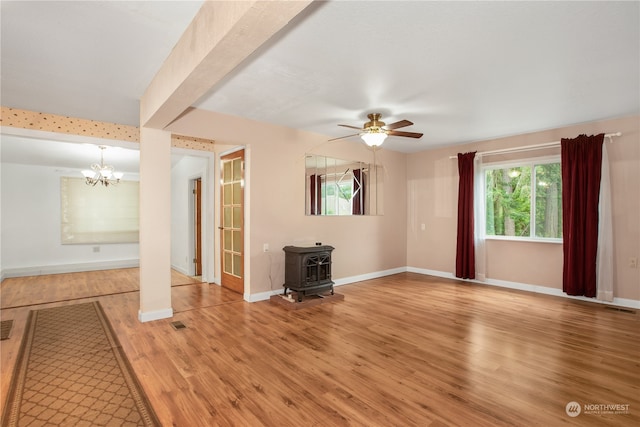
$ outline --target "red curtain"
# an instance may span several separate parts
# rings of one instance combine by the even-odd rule
[[[364,215],[364,208],[364,187],[362,184],[362,179],[364,178],[364,174],[362,174],[361,169],[353,169],[353,188],[352,193],[354,196],[352,203],[352,215]]]
[[[321,215],[322,206],[321,183],[321,176],[315,174],[310,176],[309,191],[310,189],[310,215]]]
[[[604,134],[592,136],[581,135],[574,139],[561,139],[561,148],[563,240],[564,263],[563,268],[563,291],[569,295],[576,295],[590,297],[596,297],[596,264],[598,233],[598,220],[599,200],[602,160],[602,146],[604,139]]]
[[[475,279],[475,273],[474,224],[474,160],[476,152],[458,153],[459,188],[458,201],[457,247],[456,254],[456,277],[466,279]]]

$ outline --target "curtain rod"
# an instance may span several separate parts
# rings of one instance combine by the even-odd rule
[[[475,153],[479,156],[495,154],[503,154],[515,152],[534,150],[538,149],[547,148],[551,148],[560,145],[561,141],[554,141],[554,142],[532,145],[517,147],[493,150]],[[618,137],[623,134],[620,132],[616,132],[603,135],[607,138]],[[450,156],[449,159],[457,159],[457,156]]]

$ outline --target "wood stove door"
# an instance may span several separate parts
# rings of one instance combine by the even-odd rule
[[[243,247],[244,231],[243,219],[244,215],[244,193],[243,189],[244,179],[244,150],[240,150],[221,157],[222,162],[221,166],[222,174],[221,199],[221,246],[220,250],[221,256],[221,286],[240,293],[244,293],[243,267],[244,263],[244,251]]]

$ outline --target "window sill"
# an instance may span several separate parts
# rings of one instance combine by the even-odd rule
[[[563,244],[563,239],[540,238],[524,237],[502,236],[484,236],[486,240],[498,240],[502,241],[523,242],[545,243],[556,244]]]

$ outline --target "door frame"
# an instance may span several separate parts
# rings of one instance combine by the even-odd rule
[[[201,214],[202,270],[201,281],[209,283],[216,283],[215,270],[215,260],[217,252],[215,242],[216,231],[215,198],[216,186],[214,181],[217,177],[216,156],[214,152],[172,147],[172,154],[176,154],[190,157],[205,158],[207,162],[204,170],[185,177],[188,181],[188,191],[190,195],[193,188],[193,179],[201,178],[202,210]],[[187,242],[183,243],[189,245],[185,252],[188,257],[188,261],[192,261],[194,254],[194,244],[193,240],[194,216],[193,198],[189,196],[188,219],[188,232]],[[193,262],[187,262],[188,275],[193,275],[194,267]]]
[[[193,261],[189,265],[189,276],[202,276],[204,268],[204,253],[203,242],[205,237],[203,232],[204,224],[204,210],[203,197],[204,181],[201,176],[190,178],[189,185],[189,226],[190,233],[189,240],[189,259]],[[198,271],[195,260],[198,256],[198,245],[200,250],[200,274]],[[200,182],[200,197],[196,199],[196,182]],[[200,232],[198,236],[198,220],[197,215],[199,212]]]

